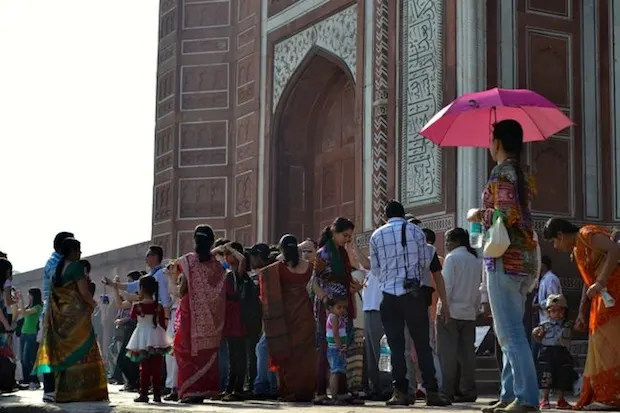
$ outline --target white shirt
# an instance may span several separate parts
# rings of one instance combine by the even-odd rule
[[[171,308],[171,300],[170,296],[168,292],[168,280],[164,272],[164,268],[161,266],[155,268],[151,271],[151,275],[157,280],[158,284],[158,299],[160,304],[165,308]],[[127,284],[126,290],[130,293],[137,294],[139,291],[139,280]]]
[[[405,295],[404,283],[406,279],[420,282],[423,278],[423,271],[428,269],[436,251],[434,247],[427,244],[425,235],[419,227],[407,222],[402,218],[390,218],[388,222],[373,233],[369,241],[371,264],[371,272],[378,278],[381,291],[396,296]],[[402,236],[403,224],[405,228],[406,246],[402,246]]]
[[[539,318],[541,324],[550,321],[546,309],[546,301],[550,294],[562,294],[562,289],[560,281],[558,277],[551,271],[547,271],[540,279],[539,287],[535,302],[540,303]]]
[[[379,280],[371,273],[373,272],[368,272],[366,276],[366,281],[364,289],[362,290],[363,306],[363,311],[380,311],[380,307],[383,297],[382,292],[379,285]]]
[[[482,273],[482,261],[471,254],[466,247],[458,247],[449,253],[445,258],[442,271],[451,318],[459,320],[475,320],[480,304],[480,294],[479,287],[481,283]]]

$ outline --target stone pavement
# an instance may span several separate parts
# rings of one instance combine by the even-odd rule
[[[186,412],[199,413],[233,413],[250,412],[255,413],[268,412],[289,413],[321,412],[332,413],[365,413],[371,411],[375,413],[383,413],[406,409],[404,408],[387,408],[383,403],[371,402],[364,406],[314,406],[307,404],[290,404],[286,403],[249,401],[241,403],[207,402],[200,406],[187,406],[174,403],[150,404],[135,404],[132,399],[137,395],[130,393],[118,392],[118,386],[109,386],[111,401],[107,403],[75,403],[60,405],[52,405],[41,403],[42,391],[22,391],[12,394],[0,395],[0,413],[121,413],[144,413],[148,412],[161,413]],[[477,403],[466,405],[457,405],[446,408],[428,408],[422,403],[417,404],[411,409],[430,409],[437,413],[450,411],[463,412],[479,412],[481,407],[486,406],[491,398],[480,398]]]

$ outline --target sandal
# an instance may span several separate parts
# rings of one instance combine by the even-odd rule
[[[332,402],[328,397],[327,395],[320,395],[322,396],[317,396],[313,399],[312,403],[315,405],[323,405],[325,406],[330,405],[333,403]]]

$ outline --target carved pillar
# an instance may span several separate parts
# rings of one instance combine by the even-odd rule
[[[464,64],[457,64],[457,94],[460,95],[485,89],[486,85],[485,50],[486,39],[485,18],[486,5],[484,1],[474,0],[458,0],[457,5],[457,62],[468,62]],[[466,214],[469,208],[479,207],[481,192],[486,181],[487,171],[487,153],[485,149],[477,148],[458,148],[457,157],[457,225],[467,228]]]
[[[374,82],[373,103],[374,112],[372,158],[373,162],[372,197],[372,212],[373,224],[376,228],[383,219],[385,202],[387,202],[388,183],[387,172],[388,136],[388,121],[387,114],[388,92],[388,46],[389,38],[388,31],[389,27],[388,16],[388,0],[375,0],[375,53],[374,72],[375,78]]]

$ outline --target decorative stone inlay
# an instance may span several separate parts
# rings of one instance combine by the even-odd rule
[[[401,200],[406,207],[416,207],[441,202],[442,178],[441,164],[442,158],[441,149],[418,133],[430,118],[442,107],[442,23],[443,13],[441,1],[431,0],[405,0],[403,11],[403,29],[402,105],[402,135],[404,140],[402,144],[402,159]]]
[[[357,3],[348,8],[323,20],[293,36],[276,44],[274,50],[273,74],[274,72],[272,112],[275,112],[282,93],[289,80],[308,53],[314,47],[322,48],[342,59],[352,73],[354,80],[356,76],[357,42]]]

